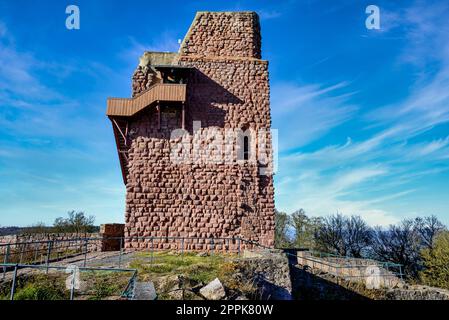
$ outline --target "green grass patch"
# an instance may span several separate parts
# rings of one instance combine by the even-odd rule
[[[138,276],[140,281],[150,281],[154,282],[158,293],[158,299],[162,300],[171,299],[181,299],[180,292],[176,293],[176,286],[184,287],[184,299],[199,299],[200,297],[191,292],[192,288],[198,285],[204,285],[218,277],[225,287],[233,291],[245,294],[249,297],[253,296],[256,289],[253,283],[244,283],[235,277],[238,267],[234,261],[237,256],[218,254],[202,256],[195,252],[187,252],[180,254],[167,251],[159,251],[152,254],[147,252],[140,252],[136,253],[136,258],[130,263],[130,267],[138,270]],[[183,278],[180,282],[176,276]]]
[[[69,274],[62,273],[34,274],[21,275],[17,277],[16,288],[14,300],[70,300],[70,290],[66,288],[66,281]],[[80,289],[75,290],[74,300],[102,300],[106,298],[116,299],[120,297],[132,275],[132,272],[91,271],[86,271],[80,273]],[[0,285],[0,300],[10,300],[11,280]]]
[[[94,271],[82,272],[80,279],[84,288],[83,293],[89,300],[101,300],[108,297],[120,297],[121,293],[125,288],[128,282],[132,275],[132,273],[128,272]]]
[[[69,293],[65,288],[65,284],[64,280],[65,278],[58,275],[28,275],[25,277],[17,277],[16,289],[14,297],[14,300],[64,300],[69,298]],[[10,298],[10,286],[6,286],[2,288],[0,295],[0,299],[7,300]]]
[[[157,276],[175,274],[184,275],[199,282],[208,282],[214,279],[218,275],[220,267],[226,261],[227,257],[220,254],[204,256],[200,256],[196,253],[192,252],[187,252],[183,254],[179,254],[168,252],[155,252],[152,254],[145,252],[137,253],[136,259],[130,263],[130,267],[138,270],[139,277],[147,278],[153,276]]]

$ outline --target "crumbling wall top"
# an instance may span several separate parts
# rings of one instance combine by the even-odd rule
[[[233,57],[252,58],[261,59],[261,39],[259,18],[256,12],[248,11],[243,12],[197,12],[197,13],[180,47],[180,55],[187,55],[213,57]]]
[[[178,53],[170,52],[161,52],[145,51],[141,57],[139,59],[139,66],[142,67],[146,67],[152,65],[175,65],[178,55]]]

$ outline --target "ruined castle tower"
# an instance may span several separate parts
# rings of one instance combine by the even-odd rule
[[[270,118],[268,62],[261,59],[261,40],[259,19],[255,12],[198,12],[177,53],[144,52],[132,79],[132,99],[108,98],[107,114],[112,124],[126,190],[126,219],[125,236],[130,237],[126,242],[127,247],[143,247],[147,244],[145,240],[132,237],[152,237],[241,238],[258,242],[267,246],[274,246],[274,199]],[[200,249],[206,242],[200,240],[191,245],[191,249]]]

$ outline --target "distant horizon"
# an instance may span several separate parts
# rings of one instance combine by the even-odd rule
[[[430,4],[420,1],[378,1],[374,4],[380,8],[380,30],[367,29],[365,25],[367,2],[344,0],[337,3],[287,1],[274,3],[244,0],[234,5],[228,1],[184,2],[171,0],[160,3],[136,0],[132,5],[116,2],[79,0],[81,22],[79,31],[65,29],[66,3],[44,2],[34,3],[19,1],[0,3],[0,143],[0,226],[26,227],[39,222],[49,224],[72,209],[97,217],[95,224],[125,222],[125,192],[110,122],[105,115],[106,99],[110,96],[130,97],[131,93],[131,77],[144,51],[176,51],[197,11],[257,11],[260,17],[262,32],[262,59],[269,61],[272,127],[279,130],[279,165],[275,180],[275,206],[288,214],[303,208],[308,216],[326,216],[334,214],[359,215],[371,226],[395,224],[405,218],[436,215],[445,225],[449,225],[449,57],[449,4],[443,1]],[[135,19],[143,11],[151,12],[151,19]],[[173,19],[168,21],[165,14],[168,5]]]

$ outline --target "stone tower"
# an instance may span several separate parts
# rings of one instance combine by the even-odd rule
[[[145,247],[149,240],[137,237],[186,237],[199,239],[190,245],[190,249],[201,249],[207,242],[201,238],[241,238],[258,242],[266,246],[274,246],[274,198],[268,68],[268,62],[261,59],[261,39],[258,15],[253,12],[198,12],[187,33],[177,53],[144,52],[132,79],[132,99],[108,98],[107,112],[112,124],[126,190],[126,219],[125,236],[129,237],[126,243],[127,247]]]

